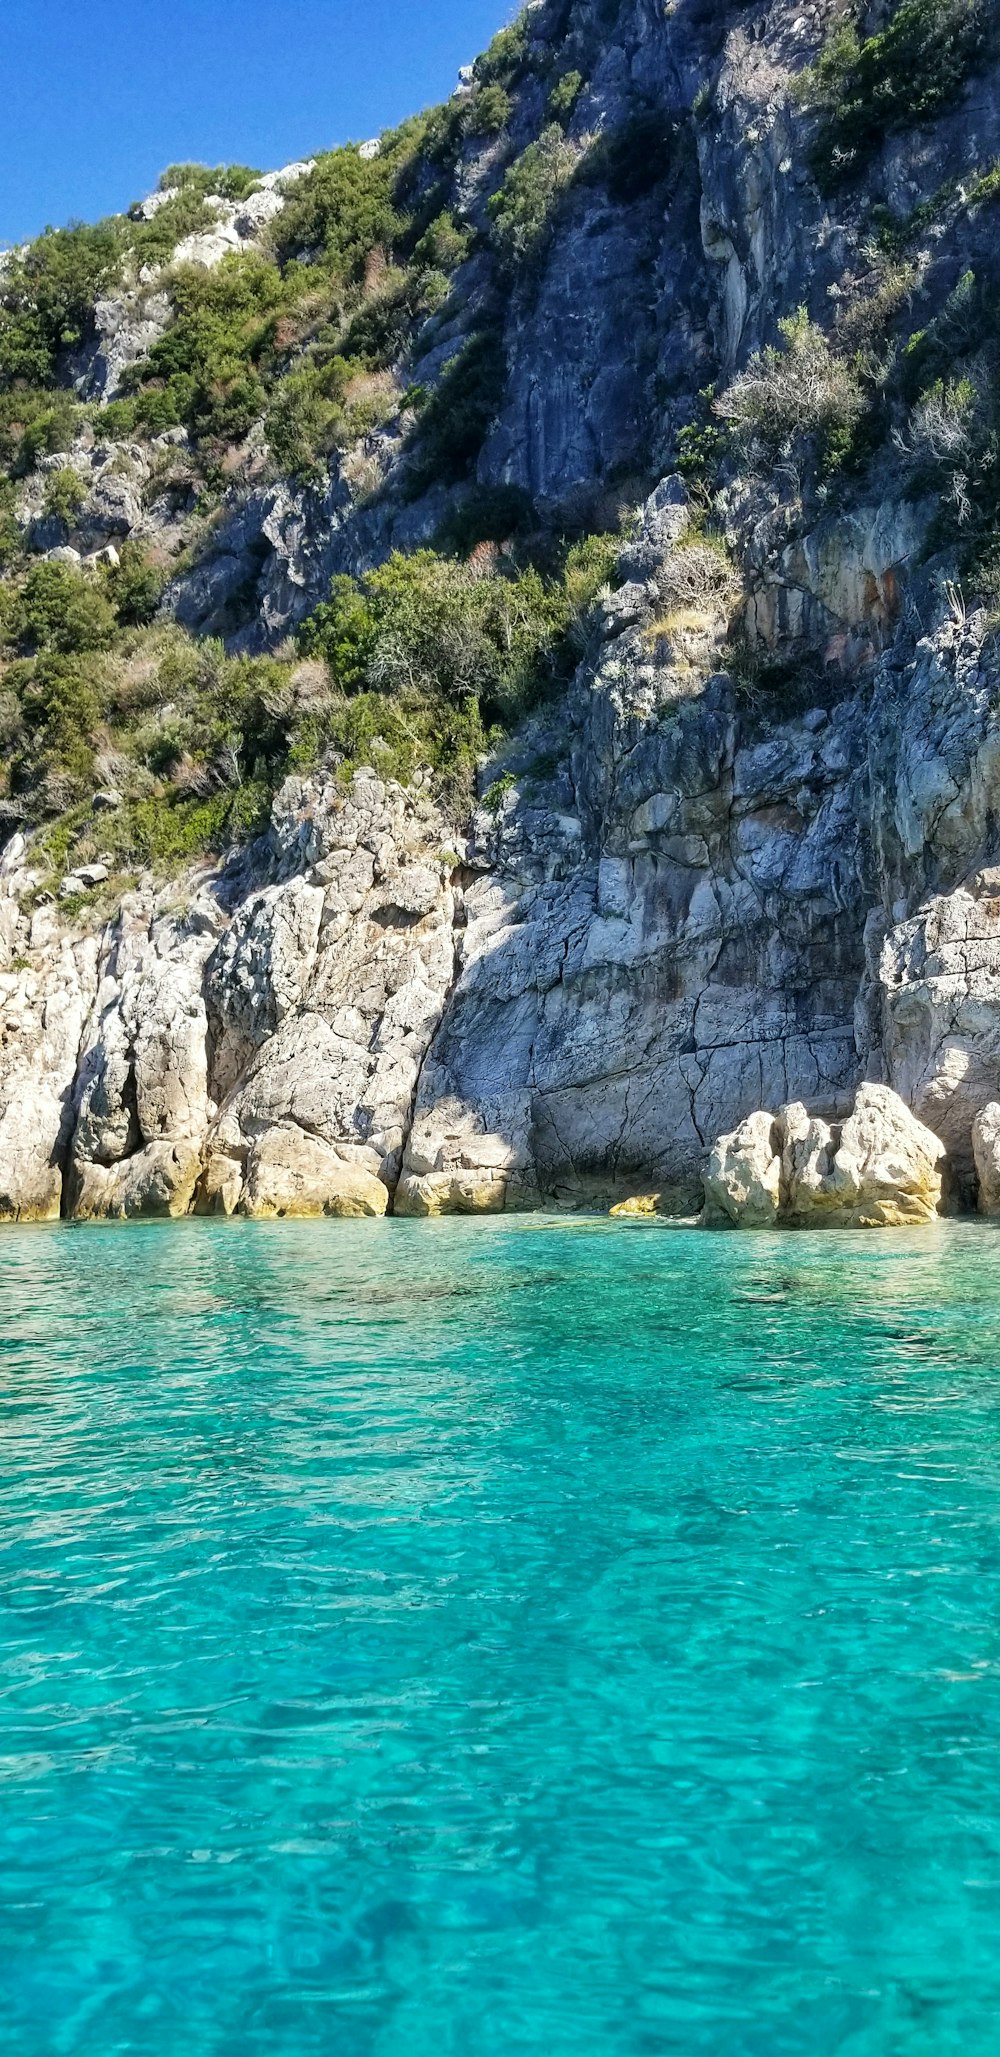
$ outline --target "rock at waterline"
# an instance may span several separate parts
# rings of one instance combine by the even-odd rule
[[[979,1208],[981,1213],[990,1216],[1000,1216],[1000,1103],[991,1102],[982,1109],[974,1120],[972,1131],[973,1150],[979,1185]]]
[[[781,1158],[775,1117],[761,1110],[750,1115],[736,1131],[720,1137],[712,1150],[705,1176],[705,1222],[729,1222],[745,1228],[765,1228],[775,1226],[780,1207]]]
[[[704,1225],[730,1224],[743,1228],[779,1226],[856,1228],[913,1226],[933,1222],[941,1206],[943,1143],[915,1118],[898,1095],[885,1085],[862,1084],[852,1114],[839,1131],[812,1116],[797,1102],[774,1114],[755,1112],[733,1133],[720,1138],[712,1151],[705,1179]]]

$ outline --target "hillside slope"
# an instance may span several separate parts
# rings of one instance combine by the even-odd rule
[[[0,1210],[9,1214],[487,1208],[608,1199],[649,1188],[689,1205],[709,1143],[752,1109],[796,1099],[836,1120],[865,1076],[890,1082],[947,1143],[952,1194],[974,1201],[973,1119],[1000,1094],[1000,670],[994,621],[1000,602],[1000,81],[996,8],[986,0],[911,0],[870,7],[541,0],[500,33],[451,102],[388,135],[273,174],[174,166],[157,195],[99,227],[50,234],[4,260],[0,284],[1,949]]]

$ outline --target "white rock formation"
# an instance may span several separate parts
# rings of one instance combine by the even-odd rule
[[[235,918],[207,967],[206,988],[215,1048],[214,1074],[223,1105],[206,1143],[206,1197],[229,1211],[245,1202],[235,1174],[242,1167],[247,1210],[255,1211],[262,1190],[256,1145],[269,1131],[292,1132],[325,1147],[326,1155],[311,1155],[309,1178],[327,1177],[329,1206],[357,1189],[357,1178],[381,1178],[387,1198],[398,1178],[420,1070],[454,977],[454,905],[447,828],[434,808],[360,773],[345,797],[330,787],[313,802],[311,816],[297,815],[302,789],[289,788],[278,807],[289,842],[305,832],[308,871],[250,897]]]
[[[72,1140],[67,1198],[78,1217],[187,1213],[200,1175],[202,1145],[214,1107],[209,1095],[206,1009],[202,989],[204,967],[222,921],[210,897],[205,895],[184,918],[157,917],[147,895],[128,896],[100,969],[100,980],[83,1048],[75,1090],[76,1121]]]
[[[744,1229],[769,1228],[776,1225],[780,1206],[781,1172],[780,1132],[773,1116],[761,1110],[750,1115],[735,1132],[720,1137],[711,1151],[705,1177],[706,1221],[727,1220]]]
[[[750,1116],[735,1133],[720,1138],[711,1154],[705,1180],[705,1224],[727,1219],[743,1229],[770,1226],[861,1228],[924,1225],[937,1217],[943,1192],[940,1166],[946,1153],[939,1139],[923,1126],[890,1088],[866,1082],[859,1088],[853,1112],[839,1131],[810,1116],[800,1103],[790,1104],[775,1117],[763,1111]]]
[[[95,940],[75,941],[59,934],[55,921],[36,919],[33,928],[31,962],[0,974],[0,1220],[51,1220],[60,1217],[63,1191],[63,1167],[72,1118],[72,1098],[81,1042],[96,979],[97,947]]]
[[[981,1212],[990,1216],[1000,1216],[1000,1103],[994,1101],[987,1104],[977,1115],[973,1124],[972,1136],[978,1184],[978,1204]]]

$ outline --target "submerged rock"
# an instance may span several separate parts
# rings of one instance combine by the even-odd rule
[[[652,1219],[666,1211],[661,1204],[663,1196],[657,1193],[634,1195],[613,1205],[609,1210],[611,1218],[636,1219]]]

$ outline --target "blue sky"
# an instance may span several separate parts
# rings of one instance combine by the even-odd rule
[[[366,137],[452,92],[459,64],[469,61],[513,11],[512,0],[99,0],[0,0],[4,111],[0,134],[0,244],[23,239],[46,226],[120,210],[152,188],[163,165],[178,160],[243,161],[269,169],[352,137]]]

